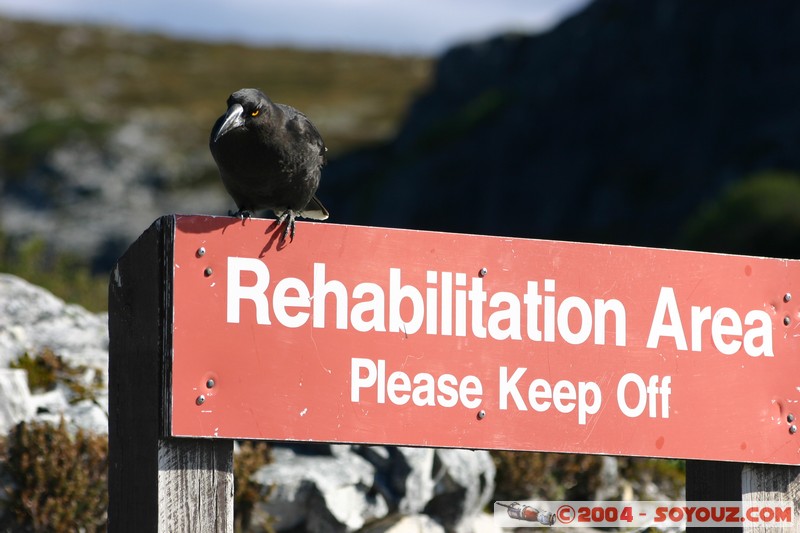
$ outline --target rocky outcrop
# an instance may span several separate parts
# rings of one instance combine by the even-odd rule
[[[103,433],[107,432],[108,395],[107,390],[108,346],[107,317],[106,313],[94,314],[76,305],[67,304],[47,291],[14,276],[0,274],[0,370],[0,392],[4,406],[0,411],[0,428],[4,432],[18,422],[35,418],[56,422],[63,416],[68,425]],[[78,398],[69,387],[60,382],[53,390],[29,391],[25,370],[9,370],[9,365],[25,354],[33,357],[48,349],[61,358],[73,369],[82,369],[82,374],[70,377],[93,393],[90,398]]]
[[[494,487],[494,465],[487,451],[347,445],[303,446],[278,445],[273,449],[275,463],[262,467],[252,478],[264,487],[274,487],[267,502],[258,506],[254,520],[255,526],[269,522],[278,531],[298,530],[322,532],[333,531],[351,531],[364,528],[368,531],[400,531],[408,527],[420,527],[419,531],[439,531],[468,532],[489,529],[481,510],[489,503]]]
[[[750,1],[696,2],[685,0],[598,0],[551,31],[540,35],[507,35],[450,49],[438,62],[432,87],[414,103],[397,138],[387,145],[336,160],[328,170],[323,190],[335,219],[375,225],[529,237],[660,246],[672,246],[686,219],[736,180],[765,169],[800,170],[796,139],[800,137],[800,108],[795,103],[800,87],[800,34],[794,30],[800,22],[800,4],[789,1],[770,3],[770,10]]]
[[[0,434],[6,435],[17,423],[33,418],[35,412],[35,408],[28,385],[26,371],[19,369],[1,369],[0,374],[0,396],[3,400],[0,404]]]
[[[9,170],[0,166],[0,226],[6,234],[21,238],[41,237],[61,252],[86,258],[99,270],[108,270],[125,249],[156,218],[168,212],[217,213],[228,203],[223,190],[216,181],[199,183],[191,187],[177,187],[183,176],[209,173],[211,161],[205,145],[198,146],[192,151],[181,152],[176,144],[175,129],[182,119],[179,112],[143,110],[119,124],[102,126],[76,121],[61,143],[42,154],[36,154],[41,160],[33,161],[22,176],[2,175]],[[35,136],[38,128],[47,131],[58,128],[50,121],[43,121],[22,131],[9,134],[4,143],[13,145],[14,136]],[[101,128],[103,132],[94,132],[92,128]]]

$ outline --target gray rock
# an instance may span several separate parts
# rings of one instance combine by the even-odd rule
[[[70,423],[72,428],[78,428],[98,434],[103,434],[108,432],[108,414],[107,395],[103,395],[99,401],[83,400],[69,406],[64,413],[65,417]]]
[[[0,367],[6,367],[25,352],[34,354],[48,348],[66,359],[73,365],[84,365],[107,371],[108,347],[107,314],[94,314],[77,305],[67,304],[47,291],[15,276],[0,273]]]
[[[436,459],[434,467],[435,494],[425,509],[425,513],[431,515],[449,531],[469,532],[471,522],[489,501],[494,491],[494,482],[495,468],[489,452],[457,449],[441,449],[436,451]]]
[[[396,514],[383,520],[362,529],[360,533],[445,533],[445,529],[429,516],[423,514],[413,515],[404,515]]]
[[[167,212],[194,212],[223,213],[231,204],[219,182],[195,184],[191,187],[178,187],[180,180],[213,172],[213,162],[204,143],[195,147],[180,147],[176,137],[182,117],[178,110],[133,110],[100,139],[74,132],[60,144],[49,147],[25,173],[13,180],[4,180],[0,168],[0,183],[6,186],[0,198],[0,227],[8,235],[18,238],[41,238],[57,250],[85,257],[97,265],[108,268],[132,241],[158,217]],[[80,118],[91,121],[91,117],[86,114]],[[34,208],[37,216],[29,216]]]
[[[46,349],[50,349],[72,367],[86,366],[87,372],[74,378],[87,386],[91,386],[95,375],[99,372],[103,384],[107,384],[108,362],[108,344],[107,317],[105,313],[93,314],[79,306],[66,303],[45,290],[14,276],[0,273],[0,369],[6,368],[26,352],[33,356]],[[52,391],[31,394],[28,390],[24,371],[3,370],[13,376],[14,383],[0,384],[0,404],[14,405],[15,414],[7,420],[35,419],[57,423],[63,416],[69,427],[85,429],[97,433],[107,433],[108,396],[105,386],[98,390],[95,401],[86,400],[71,404],[73,393],[61,383]],[[21,380],[25,381],[23,390]]]
[[[414,514],[422,512],[434,493],[434,482],[431,476],[434,463],[434,450],[425,448],[397,447],[380,447],[387,451],[390,459],[382,471],[386,473],[393,500],[398,511],[403,514]]]
[[[620,478],[618,461],[616,457],[608,456],[602,456],[602,465],[598,477],[599,484],[595,492],[595,500],[599,501],[610,500],[616,500],[621,496],[620,491]]]
[[[472,531],[483,508],[493,493],[494,465],[488,452],[463,450],[436,450],[423,448],[348,445],[342,446],[292,446],[274,448],[274,462],[261,469],[251,478],[264,487],[273,487],[268,501],[257,506],[254,515],[254,526],[264,526],[267,513],[273,517],[272,525],[279,531],[301,528],[310,531],[353,531],[366,526],[377,531],[387,528],[417,528],[421,531]],[[401,517],[417,517],[407,522]]]
[[[492,515],[485,513],[479,513],[478,515],[474,516],[471,522],[471,529],[472,533],[502,533],[503,529],[496,524]]]
[[[57,387],[56,389],[49,391],[36,394],[32,396],[32,402],[35,408],[35,412],[38,413],[37,418],[44,419],[47,415],[51,415],[57,420],[61,413],[66,412],[69,406],[65,392],[62,387]]]
[[[273,517],[273,526],[279,532],[303,525],[307,531],[352,531],[360,528],[367,522],[385,516],[389,510],[386,500],[373,490],[375,471],[374,466],[358,455],[340,450],[334,455],[302,455],[287,447],[276,447],[273,451],[274,462],[262,468],[251,478],[265,487],[275,486],[268,501],[258,506],[259,513],[267,513]]]
[[[4,435],[18,423],[29,419],[35,414],[35,405],[32,400],[27,381],[27,372],[23,370],[11,369],[0,369],[0,434]]]

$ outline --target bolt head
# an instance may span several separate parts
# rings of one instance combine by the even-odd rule
[[[785,326],[789,326],[791,322],[791,320],[789,316],[785,316],[783,320],[783,322]]]
[[[795,425],[791,425],[789,429],[790,434],[795,434],[797,431],[797,426]]]
[[[209,388],[209,389],[214,387],[215,385],[215,380],[213,379],[208,379],[206,383],[206,387]]]
[[[477,417],[480,421],[481,420],[484,418],[485,418],[486,414],[485,410],[480,410],[477,415]]]
[[[207,277],[211,276],[213,273],[213,271],[211,267],[207,267],[204,271],[204,275]]]
[[[795,416],[791,413],[787,415],[787,422],[791,423],[792,422],[795,420]]]
[[[785,302],[789,303],[787,302],[791,301],[792,297],[791,293],[786,293],[783,298],[784,302]]]
[[[203,247],[199,247],[196,253],[197,257],[201,257],[205,255],[206,251],[207,250]]]
[[[485,267],[484,267],[479,270],[479,276],[482,277],[486,276],[488,272],[487,268]]]
[[[201,395],[197,397],[196,402],[197,405],[202,405],[205,401],[205,396],[203,395]]]

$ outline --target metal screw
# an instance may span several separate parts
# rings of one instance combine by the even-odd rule
[[[478,420],[482,420],[486,416],[486,412],[484,410],[480,410],[477,415]]]
[[[201,257],[205,255],[206,251],[207,250],[203,247],[201,247],[197,250],[196,255],[199,257]]]
[[[783,320],[783,322],[785,326],[789,326],[791,321],[790,317],[789,316],[785,316]]]
[[[486,267],[482,267],[479,271],[479,276],[482,277],[486,276],[487,272],[488,272]]]
[[[208,379],[206,383],[206,387],[209,388],[209,389],[214,387],[215,386],[215,382],[214,379]]]
[[[792,297],[791,293],[786,293],[783,298],[784,302],[785,302],[789,303],[787,302],[791,301]]]
[[[205,401],[205,396],[203,395],[201,395],[197,397],[196,402],[197,405],[202,405]]]
[[[787,422],[791,423],[792,422],[795,420],[795,416],[794,415],[790,413],[787,417]]]
[[[797,431],[797,426],[795,425],[791,425],[789,429],[790,434],[795,434]]]
[[[204,271],[204,275],[207,277],[211,276],[213,272],[212,268],[211,267],[207,267]]]

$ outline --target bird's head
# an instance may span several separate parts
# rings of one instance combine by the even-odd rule
[[[225,114],[218,119],[212,131],[212,140],[215,144],[222,136],[236,129],[244,127],[250,122],[256,120],[265,120],[272,102],[265,94],[257,89],[247,88],[235,92],[230,95],[227,101],[228,108]]]

